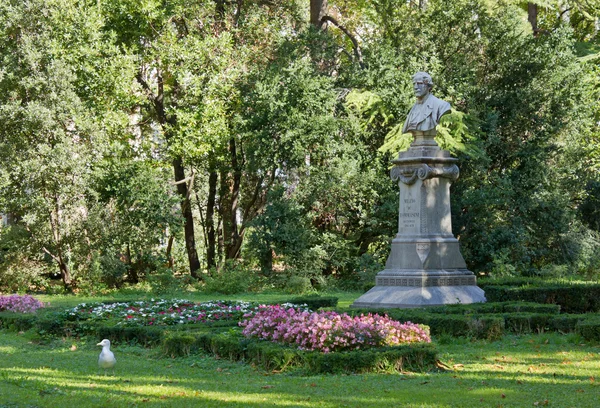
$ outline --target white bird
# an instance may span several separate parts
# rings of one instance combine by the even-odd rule
[[[98,359],[98,363],[99,367],[105,369],[105,375],[107,369],[113,369],[114,373],[114,367],[116,363],[116,359],[113,353],[110,349],[110,341],[107,339],[105,339],[96,345],[102,346],[102,350],[100,354]]]

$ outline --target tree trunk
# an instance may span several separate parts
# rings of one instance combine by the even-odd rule
[[[326,14],[327,4],[327,0],[310,0],[310,23],[317,28],[321,28],[321,18]]]
[[[241,169],[240,171],[235,139],[231,138],[229,144],[229,150],[232,169],[230,172],[222,171],[220,177],[220,187],[219,195],[220,199],[219,206],[223,228],[222,229],[225,259],[234,259],[238,257],[241,246],[243,235],[239,233],[237,216],[238,212],[241,177]]]
[[[52,254],[45,247],[44,250],[56,261],[59,268],[64,287],[68,290],[72,290],[72,279],[70,271],[64,257],[62,247],[62,238],[60,230],[60,212],[61,214],[59,197],[56,194],[53,198],[53,208],[50,212],[50,223],[53,239],[56,246],[56,255]]]
[[[61,252],[59,250],[59,253],[56,260],[58,264],[62,279],[64,287],[68,290],[72,290],[72,279],[70,271],[68,266],[66,262],[65,262]]]
[[[217,173],[212,169],[209,175],[208,197],[207,199],[206,222],[207,250],[206,254],[207,264],[207,269],[216,268],[216,239],[214,219],[216,198],[217,178],[218,180]]]
[[[194,223],[190,199],[189,198],[187,183],[185,181],[185,173],[181,158],[177,157],[173,161],[174,174],[178,192],[181,198],[181,207],[183,216],[185,221],[184,230],[184,235],[185,239],[191,277],[200,279],[201,278],[198,272],[200,268],[200,264],[196,248],[194,229]]]
[[[239,198],[241,178],[241,172],[239,164],[235,139],[231,138],[230,141],[229,148],[233,170],[232,178],[233,177],[231,188],[231,202],[230,219],[232,236],[231,245],[226,254],[227,259],[234,259],[238,257],[240,250],[243,237],[239,232],[237,219],[239,203]]]
[[[132,258],[130,245],[128,242],[126,250],[127,265],[129,266],[128,275],[128,281],[133,284],[137,284],[139,281],[138,271],[140,264],[140,260],[138,255],[136,263],[132,262]]]
[[[538,13],[538,8],[537,4],[531,3],[532,2],[528,3],[528,20],[532,27],[532,28],[534,35],[537,35],[538,33],[537,19]]]
[[[172,255],[172,249],[175,237],[172,235],[169,236],[167,247],[166,250],[166,257],[168,262],[168,266],[172,271],[174,266],[174,261]]]
[[[181,207],[185,222],[184,229],[184,234],[189,264],[190,273],[192,277],[202,279],[198,272],[200,265],[195,243],[194,224],[193,217],[187,184],[184,180],[186,179],[183,164],[181,157],[176,157],[173,161],[174,174],[178,192],[181,198]],[[140,70],[136,77],[138,81],[147,94],[154,107],[158,121],[163,129],[167,145],[171,142],[172,136],[170,128],[177,126],[177,118],[173,115],[168,116],[164,101],[164,83],[162,74],[160,70],[156,73],[157,89],[156,95],[147,81],[142,70]],[[173,87],[173,93],[177,94],[178,87],[176,83]]]

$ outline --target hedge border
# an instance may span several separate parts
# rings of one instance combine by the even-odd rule
[[[423,343],[363,350],[326,353],[315,351],[305,351],[272,342],[244,338],[239,331],[231,331],[218,333],[213,332],[197,333],[172,333],[164,338],[162,345],[162,349],[165,354],[171,356],[186,356],[196,353],[201,350],[218,357],[236,361],[243,361],[257,365],[268,371],[281,371],[293,367],[305,370],[309,374],[332,373],[359,373],[387,371],[400,372],[407,371],[424,372],[434,369],[437,358],[437,351],[434,345]]]
[[[491,285],[485,287],[485,294],[488,301],[493,302],[519,301],[532,302],[542,304],[556,304],[561,306],[561,311],[568,313],[587,313],[600,311],[600,285],[596,284],[569,284],[571,285],[525,286],[521,287],[503,286],[495,286]]]

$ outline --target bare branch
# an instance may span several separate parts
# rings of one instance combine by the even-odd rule
[[[330,22],[341,30],[351,41],[353,45],[354,54],[361,68],[364,68],[364,65],[362,55],[359,44],[356,38],[351,34],[349,30],[342,25],[334,18],[328,15],[326,15],[321,18],[320,26],[326,22]]]

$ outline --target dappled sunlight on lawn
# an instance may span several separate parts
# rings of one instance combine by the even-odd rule
[[[57,340],[47,345],[33,344],[26,337],[12,333],[0,332],[4,344],[0,350],[11,357],[0,359],[0,395],[10,396],[4,403],[23,401],[32,406],[45,407],[67,406],[96,407],[117,407],[141,405],[148,407],[227,407],[231,406],[258,407],[437,407],[505,407],[542,406],[547,400],[549,405],[583,408],[596,406],[596,396],[600,390],[593,376],[600,371],[600,360],[597,347],[567,343],[561,336],[551,336],[548,345],[541,336],[510,337],[491,343],[482,341],[470,342],[460,339],[448,344],[439,345],[440,357],[451,369],[443,372],[394,374],[318,375],[306,376],[296,371],[274,374],[242,364],[200,355],[173,359],[161,356],[158,350],[116,343],[114,349],[118,362],[114,374],[99,372],[96,361],[100,350],[95,347],[95,341]]]

